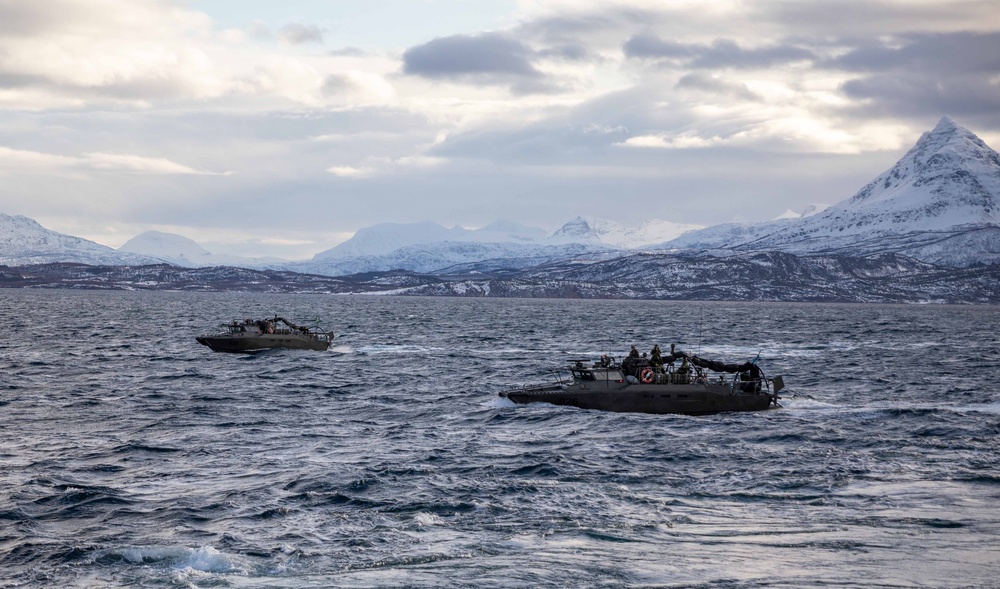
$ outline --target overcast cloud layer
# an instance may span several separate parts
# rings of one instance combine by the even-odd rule
[[[842,201],[895,161],[944,114],[1000,147],[1000,12],[994,2],[933,0],[698,2],[650,0],[541,2],[434,0],[323,3],[291,0],[279,4],[220,0],[0,0],[0,212],[28,215],[50,228],[115,246],[148,229],[180,233],[219,253],[306,258],[345,239],[359,228],[381,222],[433,221],[476,228],[502,218],[551,229],[577,215],[597,216],[636,226],[651,218],[698,224],[767,219],[812,203]]]

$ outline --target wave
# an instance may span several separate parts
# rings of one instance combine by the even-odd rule
[[[1000,401],[994,402],[986,402],[977,404],[973,404],[954,406],[947,408],[958,413],[982,413],[996,415],[1000,415]]]
[[[93,563],[104,566],[121,565],[159,565],[177,570],[197,571],[211,573],[241,574],[248,575],[255,569],[246,558],[236,555],[224,553],[211,546],[192,548],[177,546],[132,546],[99,550],[88,556]]]
[[[428,347],[409,344],[373,344],[375,345],[364,346],[357,348],[356,353],[364,355],[401,354],[427,354],[434,351],[442,350],[443,348]]]

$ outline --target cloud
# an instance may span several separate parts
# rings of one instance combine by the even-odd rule
[[[798,46],[787,44],[779,44],[765,45],[747,49],[729,39],[718,39],[710,44],[688,44],[665,40],[649,34],[641,34],[631,37],[623,46],[623,52],[627,57],[641,59],[664,60],[692,68],[767,68],[790,63],[815,60],[816,56],[812,51]]]
[[[447,161],[443,158],[420,155],[412,155],[393,159],[387,158],[367,158],[363,165],[356,166],[340,165],[327,168],[328,173],[341,178],[360,179],[380,176],[405,174],[420,170],[424,170],[440,166]]]
[[[678,89],[687,89],[717,95],[734,97],[743,100],[759,101],[762,97],[751,91],[745,83],[729,81],[717,76],[710,75],[700,72],[694,72],[682,76],[674,86]]]
[[[363,48],[349,46],[331,50],[327,53],[332,56],[343,57],[363,57],[369,54]]]
[[[691,61],[690,66],[696,68],[713,68],[720,67],[743,68],[768,68],[798,62],[815,60],[815,55],[809,50],[792,45],[783,45],[779,44],[762,46],[749,49],[744,49],[735,42],[730,40],[717,40],[708,46],[696,48],[697,57]]]
[[[210,17],[202,13],[184,8],[173,3],[156,0],[134,0],[124,4],[115,0],[47,0],[43,2],[27,2],[20,0],[0,0],[0,37],[7,39],[29,39],[44,35],[58,36],[71,34],[86,37],[118,30],[118,36],[124,36],[137,31],[146,31],[158,21],[165,26],[187,31],[201,29],[211,25]]]
[[[694,57],[694,51],[687,45],[674,41],[661,39],[655,35],[645,33],[632,36],[624,44],[622,48],[626,57],[656,59],[662,58],[675,59],[689,59]]]
[[[477,35],[459,35],[436,39],[425,44],[408,49],[403,55],[404,73],[430,78],[460,79],[471,77],[493,78],[500,77],[534,78],[542,75],[531,63],[535,51],[523,43],[500,33],[486,33]]]
[[[504,33],[491,32],[474,35],[458,35],[436,39],[424,44],[406,50],[403,55],[403,74],[434,80],[446,80],[474,85],[507,87],[516,95],[541,94],[561,91],[565,88],[536,66],[536,61],[556,56],[560,59],[579,59],[586,54],[584,48],[565,46],[538,52],[525,43]]]
[[[851,137],[840,131],[826,127],[812,120],[783,119],[748,125],[726,135],[707,135],[694,130],[685,130],[648,135],[635,136],[615,145],[619,147],[682,150],[699,150],[718,147],[739,148],[787,152],[807,150],[818,153],[858,153],[860,146],[852,142]]]
[[[0,88],[9,89],[37,87],[48,86],[49,80],[42,76],[25,73],[0,72]]]
[[[978,0],[942,0],[920,1],[892,0],[813,0],[807,1],[764,0],[745,4],[746,15],[752,22],[767,23],[799,36],[815,38],[852,36],[872,39],[907,32],[942,32],[995,31],[997,26],[997,12],[995,3]]]
[[[76,106],[97,100],[139,104],[153,100],[200,99],[222,95],[230,89],[230,81],[216,71],[212,59],[201,44],[192,44],[190,39],[210,35],[211,21],[206,15],[168,3],[150,0],[138,0],[122,3],[111,0],[31,2],[0,0],[0,75],[6,87],[18,90],[0,95],[0,106],[37,109],[53,106]]]
[[[294,102],[317,107],[322,105],[322,91],[325,81],[323,74],[307,61],[289,56],[275,56],[267,59],[257,65],[253,76],[248,80],[257,92],[266,93],[285,98]]]
[[[595,58],[590,50],[583,44],[574,44],[570,43],[551,47],[538,52],[539,57],[554,59],[559,59],[569,61],[576,61],[580,62],[589,60]]]
[[[290,23],[281,27],[278,32],[278,37],[284,42],[291,45],[299,45],[309,43],[323,43],[324,30],[314,25],[308,25],[297,23]]]
[[[365,178],[373,176],[377,173],[374,168],[346,166],[332,166],[327,168],[327,172],[336,176],[346,178]]]
[[[270,27],[264,22],[260,20],[256,20],[247,27],[247,34],[252,37],[258,39],[270,39],[272,35],[271,34]]]
[[[841,87],[842,92],[857,105],[856,109],[885,116],[890,114],[928,117],[932,118],[946,113],[958,116],[990,116],[1000,112],[1000,90],[997,83],[1000,77],[1000,33],[987,34],[960,32],[955,33],[918,34],[914,33],[883,39],[854,48],[842,55],[826,61],[824,67],[862,75],[844,82]]]
[[[766,133],[760,128],[753,128],[735,133],[726,138],[718,135],[705,137],[699,135],[694,131],[683,131],[676,133],[663,133],[652,135],[633,136],[620,143],[615,144],[616,147],[651,149],[694,150],[725,146],[734,147],[746,146],[765,137]]]
[[[957,73],[1000,74],[1000,32],[988,33],[957,32],[929,34],[923,33],[910,33],[884,38],[855,47],[846,53],[826,61],[826,66],[854,72],[883,72],[907,69],[920,71],[926,74],[943,75]]]
[[[0,171],[6,170],[12,172],[34,171],[43,173],[51,171],[77,171],[84,170],[138,174],[187,175],[228,175],[229,173],[218,174],[197,169],[174,162],[166,158],[154,158],[134,155],[96,152],[86,153],[80,156],[67,156],[28,150],[20,150],[0,146]]]
[[[165,158],[152,158],[133,155],[94,152],[84,154],[82,160],[86,166],[96,170],[117,171],[147,174],[182,174],[213,175],[213,173],[195,169],[169,160]]]
[[[5,170],[9,172],[32,172],[44,169],[79,167],[82,159],[27,150],[21,150],[4,147],[0,147],[0,170]]]
[[[288,46],[322,42],[322,28],[298,23],[287,24],[276,32],[281,44],[270,43],[271,32],[266,24],[257,20],[244,31],[215,28],[213,20],[175,0],[54,0],[42,2],[0,1],[0,108],[35,110],[101,107],[156,108],[166,105],[223,106],[238,104],[242,108],[276,108],[288,101],[307,106],[348,105],[353,97],[364,102],[385,100],[387,83],[373,77],[394,71],[399,65],[383,57],[357,56],[350,64],[353,70],[366,70],[366,75],[342,74],[354,80],[355,95],[323,95],[323,82],[329,76],[342,72],[346,61],[332,56],[298,55]]]
[[[346,97],[349,102],[355,102],[362,101],[370,103],[383,103],[390,100],[394,97],[394,90],[381,75],[354,70],[347,70],[328,75],[322,82],[322,94],[327,97]]]
[[[945,113],[960,116],[995,118],[1000,111],[1000,85],[977,76],[954,76],[943,78],[915,72],[907,75],[879,77],[875,76],[851,80],[843,84],[842,90],[846,96],[856,102],[851,108],[860,116],[903,116],[930,119]]]

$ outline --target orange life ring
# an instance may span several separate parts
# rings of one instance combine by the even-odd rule
[[[645,384],[649,384],[653,382],[654,378],[654,371],[649,367],[644,367],[640,372],[640,378],[641,382]]]

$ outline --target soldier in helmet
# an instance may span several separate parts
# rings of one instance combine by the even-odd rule
[[[691,368],[687,356],[683,356],[682,363],[677,372],[683,384],[686,384],[690,382],[690,372]]]
[[[662,361],[661,352],[658,344],[654,344],[654,345],[650,353],[650,362],[655,366],[662,367],[663,362]]]

